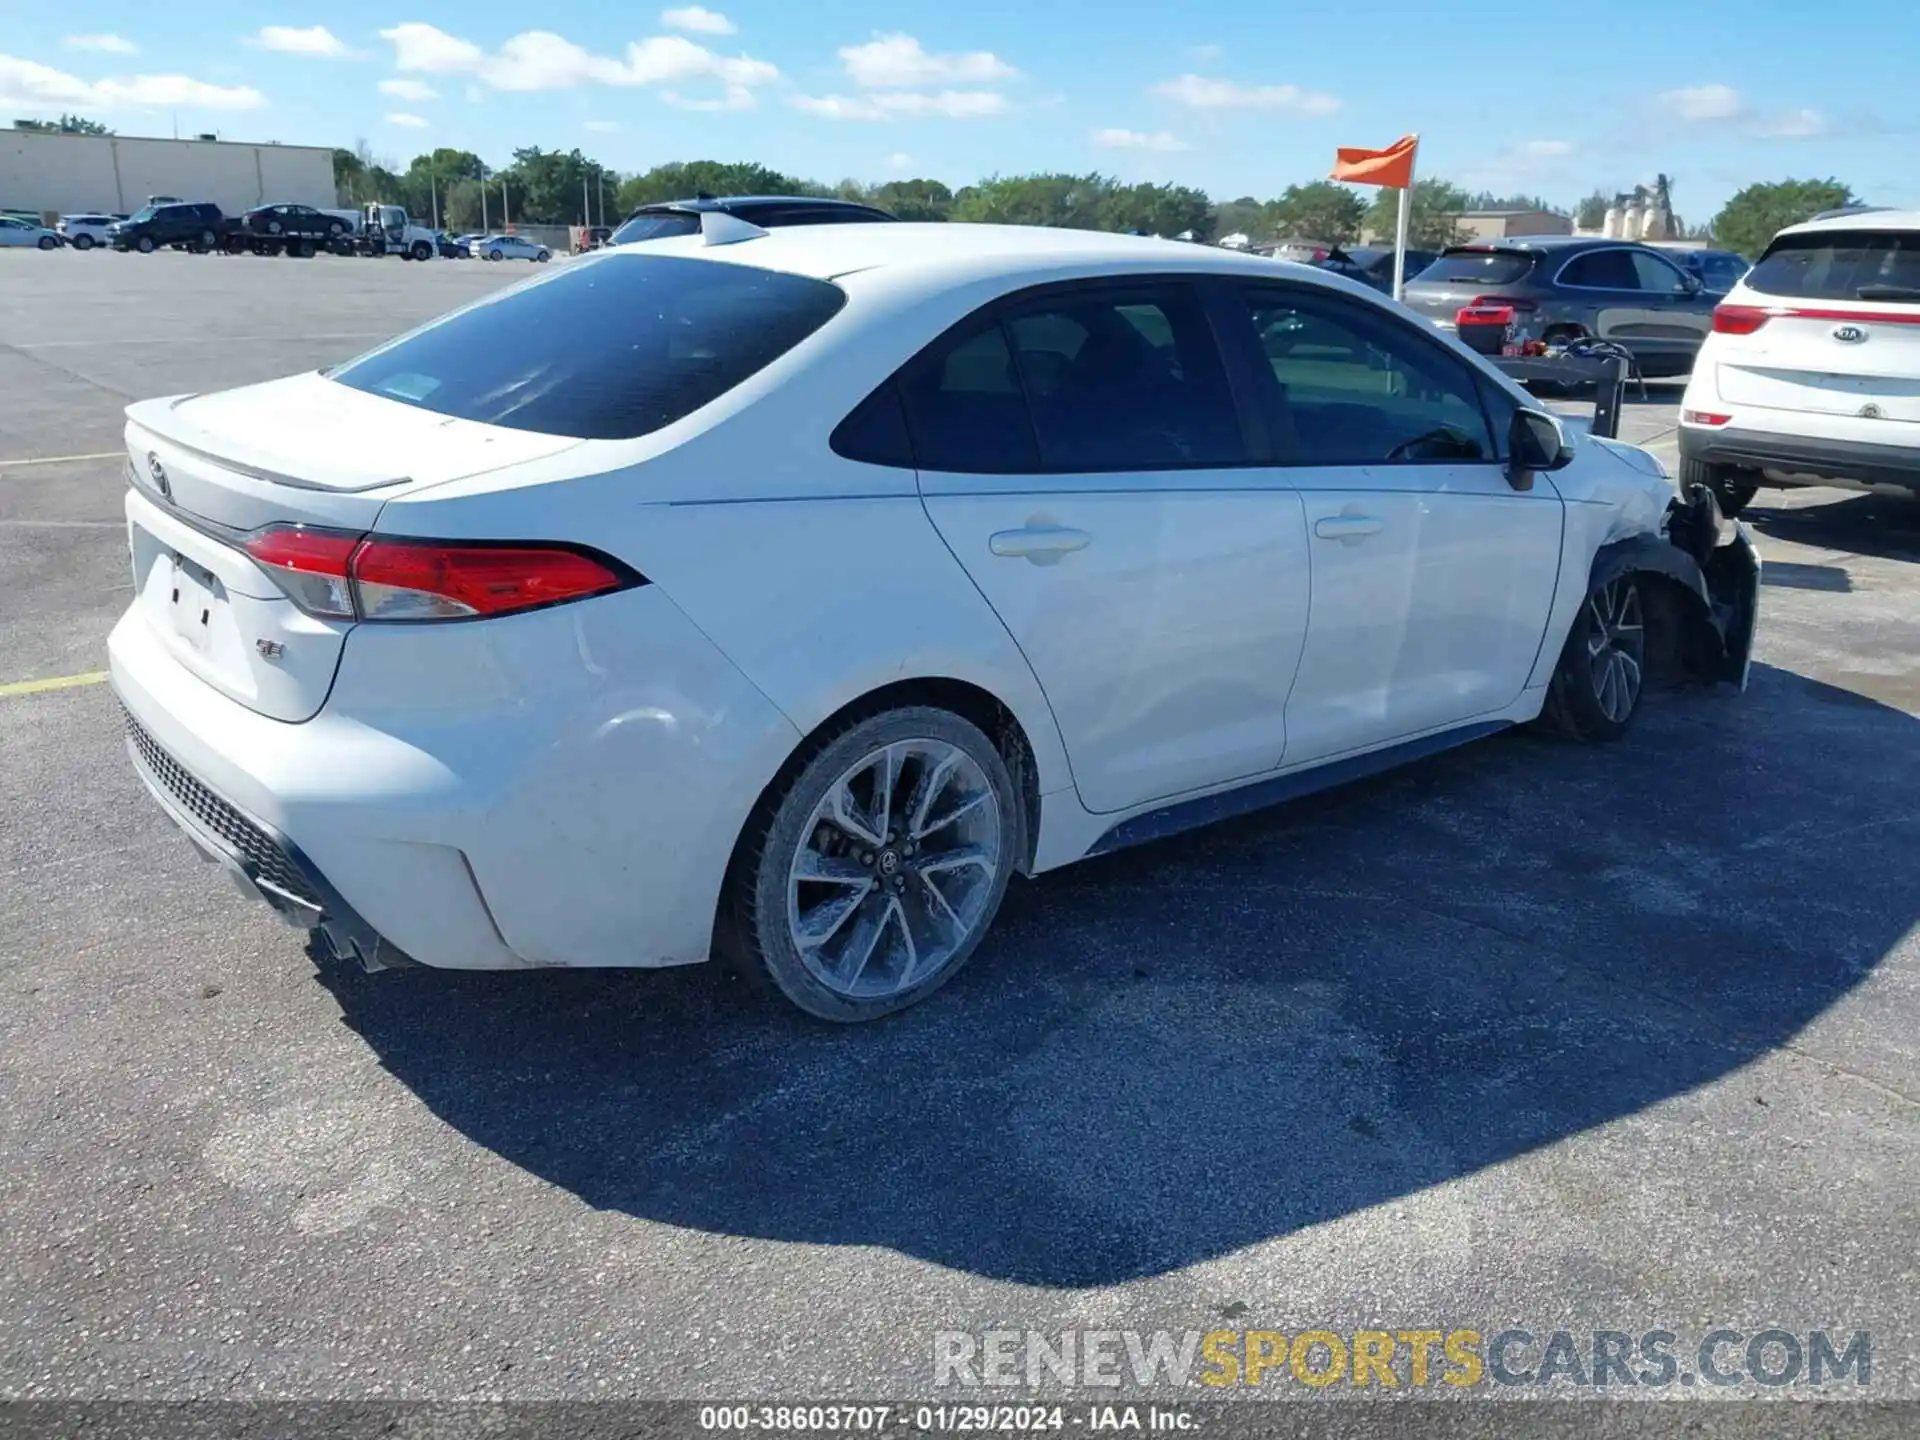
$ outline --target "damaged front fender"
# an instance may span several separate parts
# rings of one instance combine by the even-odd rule
[[[1659,533],[1641,533],[1613,541],[1597,550],[1589,578],[1589,593],[1630,571],[1654,574],[1668,580],[1682,626],[1680,658],[1690,675],[1747,688],[1758,607],[1761,561],[1745,525],[1724,520],[1710,491],[1696,484],[1686,498],[1671,502]]]

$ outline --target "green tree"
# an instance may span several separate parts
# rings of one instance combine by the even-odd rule
[[[1582,230],[1598,231],[1603,227],[1606,213],[1612,203],[1612,197],[1601,191],[1596,190],[1580,202],[1575,213],[1575,224]]]
[[[1148,234],[1172,237],[1190,233],[1195,240],[1206,241],[1214,236],[1212,204],[1204,192],[1190,187],[1143,182],[1130,186],[1114,186],[1101,208],[1101,223],[1097,228],[1119,231],[1142,231]]]
[[[1805,220],[1820,212],[1859,203],[1849,186],[1830,178],[1823,180],[1790,180],[1749,185],[1734,195],[1712,221],[1710,229],[1719,246],[1756,258],[1780,229]]]
[[[1213,212],[1213,233],[1221,237],[1243,233],[1256,242],[1266,238],[1268,208],[1252,196],[1245,196],[1216,205]]]
[[[1472,211],[1485,210],[1489,211],[1512,210],[1536,211],[1564,215],[1569,213],[1563,208],[1555,205],[1538,195],[1517,194],[1503,194],[1483,189],[1467,197],[1465,209]]]
[[[951,215],[955,221],[1031,225],[1089,229],[1107,229],[1105,207],[1116,183],[1100,175],[1037,174],[1021,176],[992,176],[956,194]]]
[[[1359,239],[1367,205],[1350,187],[1326,180],[1321,180],[1290,187],[1268,205],[1268,225],[1275,238],[1315,239],[1334,244],[1347,244]]]
[[[1458,217],[1469,208],[1468,195],[1459,187],[1441,179],[1416,180],[1409,232],[1409,246],[1432,250],[1457,242],[1459,236]],[[1365,233],[1379,238],[1382,243],[1390,243],[1396,234],[1397,210],[1400,194],[1398,190],[1381,188],[1367,211],[1364,223]]]
[[[766,194],[791,194],[800,191],[804,182],[759,164],[704,160],[668,163],[626,180],[619,186],[616,205],[622,217],[644,204],[694,198],[702,193],[716,196]]]
[[[866,202],[883,208],[904,221],[934,222],[948,219],[954,203],[954,193],[941,181],[925,178],[888,181],[872,188],[866,196]]]
[[[27,131],[99,136],[107,136],[115,133],[105,125],[82,116],[63,113],[55,121],[24,119],[14,121],[14,129]]]

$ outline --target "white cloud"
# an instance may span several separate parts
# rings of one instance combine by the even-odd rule
[[[1808,107],[1771,116],[1758,118],[1749,126],[1749,133],[1756,138],[1771,139],[1793,139],[1812,138],[1830,133],[1833,127],[1822,112]]]
[[[865,44],[843,47],[838,52],[852,81],[863,88],[907,88],[957,84],[974,84],[1012,78],[1019,72],[991,53],[986,51],[945,54],[929,54],[914,37],[899,33],[879,36]]]
[[[1659,97],[1662,103],[1682,120],[1695,121],[1727,120],[1738,117],[1744,111],[1744,104],[1737,90],[1725,84],[1713,83],[1692,87],[1685,87],[1665,92]]]
[[[322,25],[304,28],[270,25],[262,28],[248,43],[266,50],[324,58],[341,58],[350,55],[348,47]]]
[[[384,119],[387,124],[407,128],[423,128],[428,124],[427,120],[417,115],[401,112],[393,112],[385,115]]]
[[[904,171],[911,167],[913,163],[913,157],[906,152],[896,151],[886,157],[885,165],[891,170]]]
[[[1537,139],[1524,142],[1518,149],[1521,156],[1537,159],[1549,159],[1567,156],[1572,153],[1574,147],[1570,142],[1554,139]]]
[[[957,119],[982,118],[1006,113],[1010,107],[1006,96],[996,91],[948,91],[931,93],[896,91],[853,97],[834,95],[820,96],[794,95],[789,102],[804,112],[835,120],[868,121],[935,116]]]
[[[596,55],[550,31],[527,31],[510,38],[491,56],[474,43],[421,22],[409,22],[379,32],[394,45],[397,69],[441,74],[468,73],[495,91],[527,92],[571,88],[584,83],[618,86],[643,86],[703,79],[717,80],[724,88],[722,99],[683,102],[707,108],[743,108],[741,94],[779,79],[778,67],[748,56],[722,56],[682,36],[657,36],[628,44],[623,58]]]
[[[129,56],[139,53],[139,47],[133,42],[115,34],[103,34],[67,36],[63,42],[66,46],[77,49]]]
[[[1250,86],[1188,73],[1153,86],[1157,94],[1193,109],[1249,109],[1284,110],[1303,115],[1324,115],[1339,109],[1342,102],[1332,95],[1306,90],[1291,84]]]
[[[757,103],[750,89],[739,85],[728,85],[719,98],[691,98],[683,96],[676,91],[668,90],[661,93],[661,100],[672,107],[692,112],[712,112],[753,109]]]
[[[1092,137],[1093,143],[1103,148],[1124,149],[1139,149],[1162,153],[1168,153],[1187,150],[1189,146],[1167,131],[1146,133],[1120,128],[1109,128],[1094,131]]]
[[[617,133],[621,127],[617,122],[602,120],[586,120],[582,127],[592,133]]]
[[[402,100],[414,102],[425,102],[439,99],[438,92],[423,82],[409,79],[387,79],[379,82],[378,87],[380,93]]]
[[[660,22],[669,28],[711,35],[730,35],[736,33],[738,27],[725,15],[697,5],[682,8],[670,9],[661,12]]]
[[[10,109],[27,109],[43,105],[71,106],[77,109],[107,110],[123,107],[151,107],[233,111],[257,109],[267,105],[266,97],[253,87],[214,85],[177,74],[140,75],[87,82],[39,63],[0,54],[0,105]]]

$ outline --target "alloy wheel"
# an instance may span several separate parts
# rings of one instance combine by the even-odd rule
[[[1645,653],[1645,634],[1638,586],[1628,577],[1620,577],[1597,589],[1587,600],[1590,626],[1587,643],[1594,697],[1606,719],[1616,724],[1622,723],[1632,714],[1641,690]]]
[[[968,945],[986,918],[1005,851],[1003,818],[995,791],[979,764],[954,744],[932,739],[908,739],[878,748],[837,777],[813,810],[789,867],[786,916],[793,947],[812,976],[835,994],[850,999],[878,999],[900,994],[936,972]]]

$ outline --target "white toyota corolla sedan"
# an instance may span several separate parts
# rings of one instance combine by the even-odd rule
[[[327,372],[128,407],[128,517],[136,596],[109,643],[134,764],[160,804],[248,892],[370,967],[667,966],[727,956],[820,1018],[867,1019],[920,1000],[962,966],[991,924],[1009,880],[1268,804],[1541,717],[1586,740],[1619,736],[1650,682],[1670,677],[1745,684],[1759,569],[1747,535],[1639,450],[1567,431],[1492,368],[1372,292],[1322,272],[1194,245],[1058,230],[912,224],[762,230],[713,215],[700,235],[604,252],[501,291]]]

